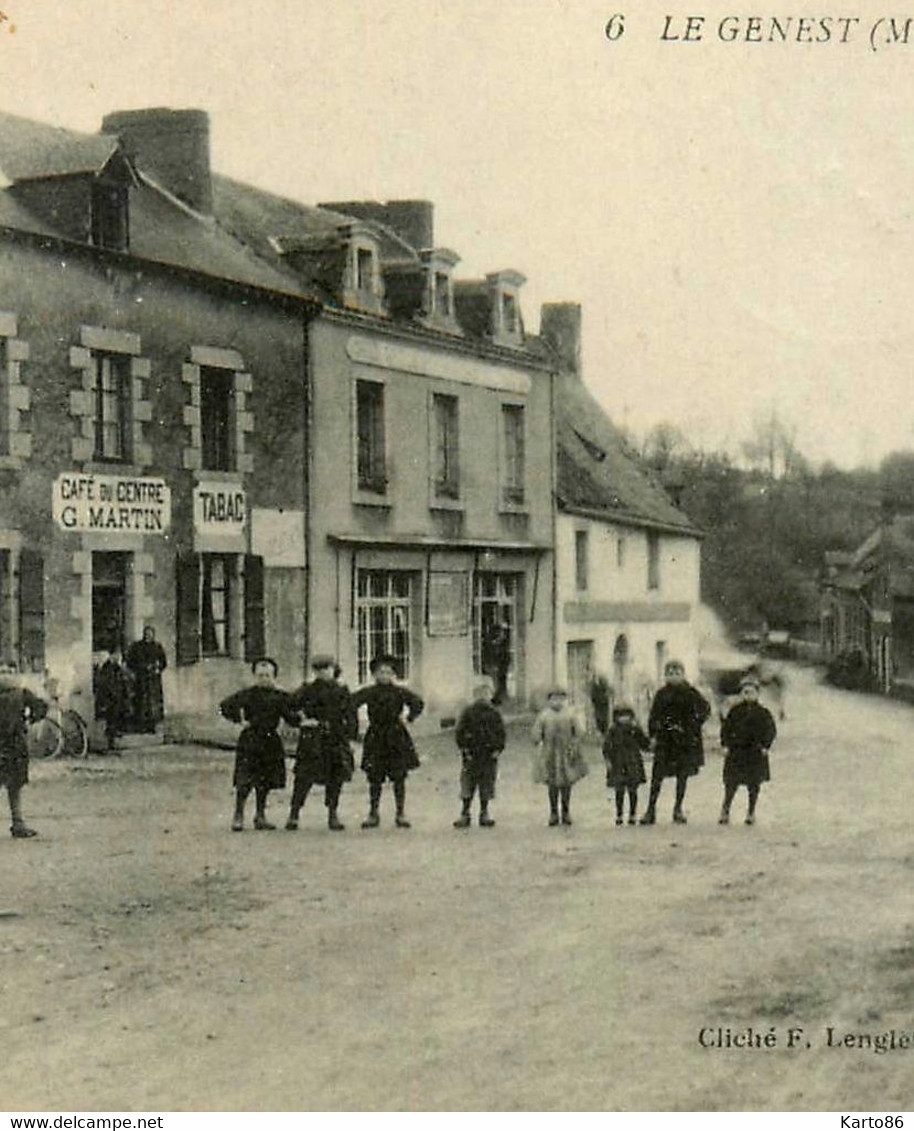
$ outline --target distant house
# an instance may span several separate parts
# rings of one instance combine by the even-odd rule
[[[664,664],[673,657],[682,660],[691,679],[697,675],[700,559],[701,532],[627,450],[622,438],[582,380],[580,357],[580,307],[572,303],[543,305],[540,337],[559,358],[555,398],[556,456],[556,671],[576,701],[586,704],[588,684],[595,673],[604,676],[612,686],[615,699],[634,700],[641,709],[662,679]]]
[[[914,691],[914,515],[887,514],[878,528],[852,553],[827,553],[821,586],[821,643],[824,656],[828,659],[855,652],[861,655],[876,685],[886,693]]]

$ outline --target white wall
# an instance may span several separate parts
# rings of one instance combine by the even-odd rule
[[[700,569],[700,540],[660,532],[659,536],[659,587],[648,588],[648,535],[646,530],[559,513],[556,526],[557,641],[556,672],[561,683],[572,682],[566,663],[568,641],[593,641],[594,669],[615,683],[613,654],[616,641],[623,633],[628,641],[628,660],[623,695],[630,699],[658,683],[657,643],[664,642],[663,659],[682,659],[689,679],[697,679],[699,626],[697,621]],[[585,592],[576,588],[575,531],[587,531],[589,555],[587,585]],[[590,611],[592,615],[583,621],[571,618],[568,604]],[[627,605],[614,619],[606,619],[607,603]],[[625,543],[621,565],[618,554],[619,539]]]

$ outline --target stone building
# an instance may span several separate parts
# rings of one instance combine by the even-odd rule
[[[90,715],[94,663],[152,623],[166,650],[165,694],[172,720],[209,718],[219,697],[246,678],[246,660],[265,651],[277,656],[286,684],[302,678],[312,651],[334,650],[354,684],[378,650],[393,651],[438,718],[453,713],[486,663],[485,640],[490,624],[502,623],[509,639],[508,693],[522,703],[552,679],[553,362],[522,328],[519,273],[500,270],[479,281],[455,281],[456,253],[435,246],[430,203],[410,201],[306,207],[211,173],[207,116],[197,111],[148,110],[111,114],[98,135],[84,135],[0,115],[0,646],[33,670],[49,669]]]

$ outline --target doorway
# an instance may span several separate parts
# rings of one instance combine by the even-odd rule
[[[116,650],[122,650],[126,646],[128,553],[118,552],[92,552],[92,651],[96,654],[103,652],[110,653]]]
[[[592,730],[594,725],[592,704],[590,694],[590,687],[593,676],[594,644],[592,640],[568,641],[566,648],[566,659],[569,699],[571,703],[586,720],[588,730]]]

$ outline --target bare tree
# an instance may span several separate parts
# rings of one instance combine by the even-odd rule
[[[763,471],[772,479],[788,478],[804,462],[796,446],[796,425],[782,417],[776,407],[772,406],[753,418],[750,437],[741,443],[741,450],[749,465]]]

